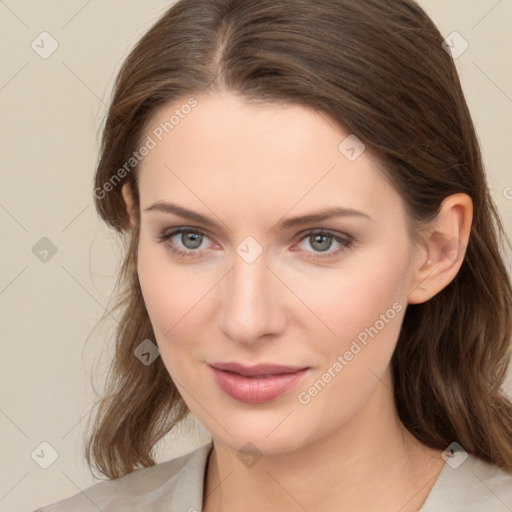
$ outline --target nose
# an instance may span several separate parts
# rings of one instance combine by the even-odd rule
[[[223,281],[220,290],[221,295],[219,317],[219,328],[227,337],[236,342],[246,344],[255,343],[263,337],[274,336],[282,333],[285,328],[287,319],[286,312],[283,302],[283,291],[273,273],[267,266],[267,261],[264,253],[252,263],[248,263],[235,254],[233,266],[231,270]]]

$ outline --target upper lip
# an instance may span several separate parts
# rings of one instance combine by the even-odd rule
[[[306,369],[308,367],[295,367],[271,364],[260,364],[252,366],[247,366],[234,362],[217,362],[208,364],[213,367],[220,370],[236,373],[245,376],[251,376],[274,375],[294,373],[298,371]]]

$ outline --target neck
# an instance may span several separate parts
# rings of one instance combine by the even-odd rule
[[[205,512],[257,511],[334,510],[350,510],[415,512],[421,507],[443,466],[442,451],[428,448],[415,439],[398,419],[393,405],[390,375],[377,388],[375,393],[365,405],[349,422],[338,427],[327,436],[300,447],[291,452],[264,454],[255,464],[248,467],[241,463],[236,450],[216,440],[209,460],[206,477],[203,508]]]

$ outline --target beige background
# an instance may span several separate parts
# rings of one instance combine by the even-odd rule
[[[120,254],[114,236],[98,221],[92,202],[92,177],[97,156],[98,136],[115,73],[132,45],[169,4],[162,1],[102,1],[88,0],[30,2],[26,0],[0,0],[0,22],[2,65],[0,71],[0,105],[2,113],[0,129],[2,182],[0,193],[0,219],[2,231],[0,294],[2,349],[1,365],[0,434],[3,461],[0,478],[0,512],[25,511],[76,493],[95,482],[81,457],[83,428],[94,397],[90,382],[91,367],[102,347],[108,347],[100,361],[108,362],[109,322],[93,330],[109,299]],[[469,44],[469,49],[456,60],[483,148],[490,186],[509,234],[512,230],[512,177],[510,167],[512,120],[512,69],[510,65],[512,6],[511,0],[449,0],[421,0],[421,5],[429,12],[445,37],[457,30]],[[195,436],[181,436],[177,442],[169,437],[159,447],[158,462],[190,450],[206,441],[205,432],[197,429]],[[59,43],[56,51],[44,60],[30,45],[45,30]],[[41,452],[41,442],[48,442],[59,456],[47,470],[40,467],[30,454]],[[58,251],[44,264],[31,251],[42,237],[50,239]],[[100,363],[92,375],[100,390],[104,369]],[[45,49],[50,49],[50,39],[46,39]]]

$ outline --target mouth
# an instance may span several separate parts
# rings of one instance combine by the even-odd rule
[[[238,401],[253,404],[267,402],[275,399],[287,392],[299,383],[311,367],[297,367],[269,364],[260,364],[253,366],[247,366],[237,363],[215,363],[209,364],[215,381],[222,391],[231,398]]]

